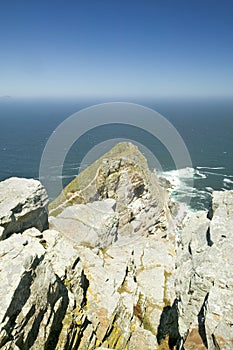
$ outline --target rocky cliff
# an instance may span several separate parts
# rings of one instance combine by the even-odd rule
[[[172,203],[166,190],[161,185],[155,174],[149,171],[145,159],[134,145],[127,143],[121,143],[77,177],[50,206],[50,214],[48,219],[46,191],[38,181],[13,178],[0,183],[0,276],[2,282],[0,286],[0,348],[5,349],[83,350],[100,349],[140,350],[145,349],[233,349],[233,317],[232,232],[233,192],[214,192],[211,212],[198,212],[186,216],[181,222],[176,204]]]

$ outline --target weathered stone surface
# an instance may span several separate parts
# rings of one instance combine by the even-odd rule
[[[1,261],[0,278],[2,282],[0,288],[0,347],[4,349],[28,349],[32,348],[36,350],[49,348],[49,344],[56,344],[60,329],[62,320],[66,311],[66,305],[68,301],[67,294],[65,290],[52,270],[50,264],[45,258],[45,250],[37,239],[16,234],[0,243],[0,257]]]
[[[157,345],[157,339],[151,332],[144,329],[138,329],[137,331],[133,332],[129,342],[129,350],[139,350],[143,349],[152,350],[156,349]]]
[[[175,295],[173,285],[173,275],[175,267],[175,255],[174,246],[172,242],[166,239],[157,239],[153,236],[148,237],[142,237],[134,241],[130,241],[126,244],[121,245],[120,241],[111,246],[106,252],[104,256],[104,265],[110,275],[115,267],[114,280],[115,278],[115,286],[122,296],[126,297],[123,301],[128,309],[133,308],[134,319],[136,324],[139,322],[145,328],[149,330],[152,334],[157,335],[161,316],[164,308],[174,303]]]
[[[197,212],[190,215],[182,222],[177,209],[174,221],[170,211],[174,207],[159,184],[155,174],[151,174],[136,148],[124,143],[122,155],[104,158],[88,171],[94,177],[88,186],[85,178],[80,177],[81,187],[74,183],[64,191],[66,198],[53,209],[50,229],[41,231],[36,216],[30,223],[30,227],[22,226],[18,234],[6,230],[7,226],[0,226],[0,233],[7,239],[0,241],[0,277],[2,282],[0,286],[0,347],[6,350],[24,349],[61,350],[125,349],[130,350],[170,349],[201,350],[232,350],[233,338],[232,330],[233,318],[233,242],[232,238],[233,216],[233,191],[213,194],[213,213]],[[26,212],[17,210],[9,218],[21,222]],[[76,198],[82,198],[82,204],[76,204]],[[25,204],[25,210],[34,206]],[[5,225],[8,218],[5,214],[4,219]]]
[[[92,349],[90,343],[93,342],[93,348],[100,344],[106,347],[116,349],[123,349],[128,348],[130,339],[137,329],[137,332],[131,345],[131,349],[135,346],[135,342],[138,338],[141,330],[143,335],[143,339],[140,344],[144,343],[144,349],[151,349],[152,345],[156,343],[156,337],[158,330],[159,321],[165,306],[173,302],[173,299],[169,300],[169,297],[174,298],[173,284],[168,280],[172,278],[172,273],[175,267],[174,262],[174,251],[168,247],[173,244],[167,240],[164,241],[164,246],[168,245],[167,253],[164,252],[164,256],[159,256],[159,250],[162,249],[162,243],[151,237],[141,237],[140,240],[122,246],[116,243],[103,252],[99,251],[99,255],[87,248],[75,247],[79,252],[79,256],[83,269],[82,274],[83,278],[83,291],[85,295],[83,299],[82,308],[80,307],[78,313],[73,309],[73,317],[79,320],[82,331],[82,335],[78,348],[83,349]],[[138,276],[148,269],[148,274],[152,273],[156,280],[163,270],[163,280],[161,285],[156,283],[156,295],[150,290],[154,286],[152,277],[148,276],[150,280],[141,280],[139,284]],[[77,339],[80,331],[76,328],[77,334]],[[75,285],[71,278],[70,283]],[[164,276],[168,270],[167,278]],[[144,328],[148,330],[143,332]],[[153,315],[149,314],[153,311]]]
[[[115,205],[115,201],[111,199],[105,199],[107,200],[85,204],[87,205],[81,204],[66,208],[56,217],[50,217],[50,226],[57,230],[67,237],[71,241],[76,244],[92,247],[92,248],[97,247],[104,248],[108,246],[117,239],[118,216],[114,211]]]
[[[176,286],[177,296],[179,300],[179,330],[182,337],[187,339],[185,342],[185,349],[223,349],[225,350],[232,349],[233,339],[232,327],[233,313],[233,276],[232,272],[233,260],[233,245],[232,241],[233,235],[232,228],[233,222],[232,211],[233,195],[232,191],[222,192],[213,192],[213,208],[211,220],[207,219],[207,214],[203,212],[194,214],[186,223],[182,233],[181,243],[177,253],[178,259],[178,263]]]
[[[56,216],[66,207],[80,202],[84,203],[111,198],[116,201],[116,210],[119,216],[119,226],[118,233],[127,236],[131,234],[138,235],[143,235],[152,234],[159,229],[169,228],[172,224],[172,220],[168,206],[170,202],[167,192],[161,187],[155,174],[149,171],[146,159],[139,151],[137,147],[130,143],[124,142],[115,146],[114,148],[85,170],[65,188],[63,192],[50,206],[50,216]]]
[[[47,210],[48,198],[45,190],[39,181],[31,179],[11,178],[4,181],[0,182],[0,239],[5,239],[13,233],[22,232],[28,228],[35,227],[42,231],[48,227],[48,217]]]
[[[38,265],[44,254],[44,249],[36,240],[35,245],[29,243],[28,239],[19,235],[12,235],[11,237],[0,244],[1,270],[1,281],[5,281],[5,283],[0,285],[1,304],[0,311],[0,317],[1,323],[6,316],[6,313],[10,306],[13,301],[13,297],[17,297],[15,304],[19,303],[19,309],[20,307],[20,299],[21,297],[20,292],[14,296],[16,290],[20,285],[20,283],[23,277],[27,277],[27,272],[31,270],[31,269],[34,264],[34,268]],[[8,310],[9,317],[12,317]],[[17,310],[12,310],[12,312],[17,312]]]
[[[32,344],[34,350],[38,348],[49,350],[81,349],[88,350],[104,347],[115,349],[134,349],[140,337],[145,350],[150,349],[156,344],[159,323],[164,307],[173,303],[175,297],[172,277],[175,267],[175,238],[170,241],[164,229],[168,227],[171,219],[166,194],[160,187],[154,174],[150,173],[143,158],[135,147],[131,145],[124,146],[124,156],[106,159],[96,168],[96,175],[91,183],[78,192],[78,197],[84,196],[86,204],[75,204],[76,191],[67,195],[67,203],[59,208],[60,213],[50,217],[50,225],[52,229],[41,232],[34,227],[26,230],[19,237],[23,240],[22,247],[23,260],[27,250],[26,242],[33,242],[35,250],[40,249],[43,253],[36,266],[31,271],[30,285],[22,283],[24,289],[34,292],[27,297],[10,329],[6,329],[4,322],[2,335],[6,349],[13,349],[19,345],[25,349]],[[9,287],[13,296],[18,283],[16,278],[16,285]],[[120,235],[118,230],[118,216],[120,220]],[[34,331],[34,322],[37,326],[38,332]],[[30,326],[33,331],[32,335],[28,333]],[[57,315],[54,321],[51,312]],[[17,261],[18,266],[22,265],[21,261]],[[152,279],[157,280],[156,286]],[[92,199],[99,199],[98,203]],[[10,242],[10,238],[5,241]],[[25,323],[24,315],[27,319]]]
[[[219,192],[215,191],[213,194],[213,217],[211,221],[211,225],[210,229],[211,233],[211,239],[215,244],[219,244],[227,238],[232,239],[233,235],[233,191],[227,191]]]
[[[200,335],[199,330],[198,328],[191,328],[193,329],[189,332],[187,337],[185,341],[185,350],[205,350],[207,349],[203,342],[203,340]]]

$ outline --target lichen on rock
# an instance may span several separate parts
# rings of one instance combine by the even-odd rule
[[[7,350],[24,349],[43,350],[77,350],[112,349],[127,350],[196,349],[227,350],[232,349],[233,300],[232,253],[232,213],[233,191],[213,192],[213,212],[196,212],[188,216],[181,222],[177,210],[171,210],[174,206],[169,197],[165,187],[161,187],[156,175],[149,170],[145,159],[135,146],[129,143],[120,143],[77,177],[50,206],[49,228],[48,230],[47,194],[38,180],[12,179],[0,183],[0,192],[8,195],[0,204],[1,225],[0,258],[0,348]],[[18,193],[12,198],[13,193]]]

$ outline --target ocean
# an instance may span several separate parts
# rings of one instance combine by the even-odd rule
[[[171,193],[172,197],[181,202],[188,202],[191,210],[209,210],[212,190],[229,190],[233,188],[233,99],[227,98],[195,98],[177,99],[159,98],[161,99],[133,100],[125,101],[139,104],[154,109],[165,117],[178,131],[185,143],[192,160],[192,166],[186,167],[178,171],[175,167],[174,161],[164,145],[150,133],[134,126],[115,123],[106,124],[89,130],[78,139],[69,150],[63,166],[61,163],[63,187],[65,186],[83,169],[118,142],[122,140],[129,140],[137,144],[147,158],[152,171],[156,166],[155,157],[159,162],[162,169],[156,169],[159,175],[167,178],[173,185]],[[0,181],[13,176],[31,178],[39,178],[39,169],[41,157],[47,141],[59,124],[72,114],[82,109],[99,103],[112,101],[101,99],[18,99],[5,97],[0,99]],[[57,182],[57,173],[52,167],[47,171],[52,184]],[[49,196],[51,200],[58,194],[49,189]],[[193,179],[195,188],[190,187]]]

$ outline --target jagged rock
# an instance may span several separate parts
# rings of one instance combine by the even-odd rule
[[[152,350],[156,349],[157,345],[157,338],[151,332],[144,329],[138,329],[137,331],[133,332],[129,342],[129,350],[141,350],[143,349]]]
[[[57,216],[65,207],[70,206],[76,203],[83,203],[110,198],[116,200],[116,210],[119,215],[119,226],[118,233],[127,236],[131,234],[141,235],[152,234],[157,230],[168,228],[172,224],[172,220],[168,206],[170,201],[167,192],[160,185],[156,175],[150,172],[145,157],[141,154],[136,146],[130,143],[124,142],[117,145],[111,150],[97,161],[82,172],[66,187],[62,193],[50,206],[50,216]]]
[[[26,236],[38,238],[42,238],[43,236],[43,235],[37,228],[33,227],[28,229],[24,231],[23,231],[22,235],[25,237]]]
[[[233,191],[228,191],[220,192],[214,191],[213,194],[213,214],[212,212],[213,217],[211,221],[211,225],[210,229],[211,233],[211,239],[216,245],[220,243],[227,238],[231,239],[233,236]]]
[[[12,306],[12,312],[7,323],[3,321],[1,335],[5,349],[13,349],[18,346],[27,349],[31,346],[35,349],[55,349],[60,350],[68,348],[91,349],[96,348],[99,343],[117,349],[124,349],[131,335],[131,321],[134,311],[134,300],[127,292],[125,296],[116,289],[115,281],[112,274],[113,266],[111,271],[104,268],[104,257],[99,256],[91,250],[87,248],[74,247],[66,238],[56,231],[46,230],[43,234],[43,247],[40,237],[36,238],[28,235],[13,235],[2,243],[2,254],[5,258],[4,262],[9,263],[8,249],[12,254],[11,247],[17,258],[13,259],[18,268],[15,272],[19,280],[13,275],[15,286],[9,283],[12,293],[8,293],[8,300],[10,304],[15,300]],[[42,253],[36,266],[31,256],[35,250]],[[24,264],[30,272],[30,280],[24,279],[25,271]],[[1,277],[5,278],[8,271],[5,263],[1,270],[6,272]],[[20,300],[21,292],[25,295],[25,300]],[[123,284],[126,271],[123,266]],[[14,249],[13,242],[17,243],[17,250]],[[56,321],[51,316],[53,312],[56,316]],[[17,292],[19,283],[22,288]],[[5,310],[9,310],[9,306],[5,306]],[[1,310],[4,310],[4,305],[1,305]],[[54,272],[60,276],[58,279]],[[21,266],[22,272],[18,273]],[[49,343],[53,338],[53,344]],[[12,265],[10,269],[16,267]],[[24,321],[26,316],[27,322]]]
[[[6,283],[0,285],[1,304],[0,311],[0,318],[2,323],[6,317],[10,318],[12,316],[10,312],[15,313],[19,310],[13,310],[9,311],[10,305],[13,303],[18,306],[20,311],[20,297],[21,299],[20,290],[20,285],[26,289],[22,282],[23,279],[27,279],[29,283],[30,277],[28,273],[33,267],[35,269],[44,255],[44,248],[40,244],[35,241],[35,245],[29,243],[29,239],[20,235],[12,235],[11,237],[0,244],[1,270],[1,281],[4,281]],[[19,290],[17,294],[16,292],[17,288]],[[23,289],[21,292],[25,292]],[[17,298],[14,301],[13,298]]]
[[[118,219],[117,215],[114,211],[115,205],[115,201],[111,199],[105,199],[107,200],[85,204],[79,204],[66,208],[56,217],[50,217],[50,226],[59,231],[74,243],[92,247],[96,247],[105,248],[117,239],[117,233]]]
[[[54,345],[50,346],[52,344],[56,344],[61,327],[61,323],[65,313],[68,300],[66,291],[52,270],[50,264],[45,258],[45,250],[37,239],[17,234],[0,243],[0,254],[1,262],[0,277],[2,282],[0,288],[0,347],[6,350],[15,349],[55,349]]]
[[[232,349],[233,339],[233,334],[232,330],[233,322],[233,273],[232,275],[233,257],[232,253],[233,249],[233,191],[228,191],[224,192],[213,192],[213,217],[210,224],[210,231],[211,247],[213,260],[212,267],[214,282],[212,287],[209,292],[206,305],[205,324],[208,348],[229,350]]]
[[[232,191],[227,192],[214,192],[213,197],[213,208],[211,221],[207,217],[207,213],[203,212],[194,214],[186,223],[182,233],[180,248],[177,253],[178,259],[178,264],[176,284],[177,296],[179,300],[179,330],[182,337],[187,338],[184,345],[186,350],[196,349],[227,350],[232,349],[233,337],[232,331],[233,309],[233,280],[232,269],[233,259],[232,255],[233,247],[232,239],[233,235],[232,228]]]
[[[208,247],[207,242],[207,236],[206,236],[209,225],[209,221],[206,212],[196,212],[191,217],[186,220],[182,233],[180,245],[177,253],[176,290],[178,300],[180,300],[179,305],[179,329],[181,336],[185,338],[187,333],[188,329],[194,329],[198,328],[198,314],[204,302],[206,294],[210,286],[207,283],[205,276],[200,276],[195,269],[202,267],[202,262],[203,256],[205,257],[207,253],[206,251]]]
[[[109,348],[118,349],[128,348],[130,339],[137,330],[130,348],[135,347],[135,342],[142,330],[144,349],[151,349],[151,344],[155,344],[159,322],[164,306],[173,302],[174,294],[172,279],[172,273],[174,269],[174,251],[170,248],[173,244],[166,239],[164,245],[168,244],[167,255],[159,256],[159,251],[162,247],[162,243],[150,237],[141,237],[140,240],[121,246],[120,243],[115,243],[103,252],[99,251],[99,255],[88,248],[76,247],[80,260],[77,264],[82,268],[78,271],[82,278],[82,298],[76,301],[76,308],[69,314],[80,327],[76,327],[76,335],[77,343],[73,344],[74,348],[78,344],[78,349],[88,349],[97,348],[99,344]],[[161,285],[155,284],[161,292],[158,298],[151,293],[152,279],[144,280],[139,284],[138,277],[143,271],[148,269],[156,278],[163,269],[163,280]],[[72,274],[66,277],[68,289],[73,293],[78,284],[75,280],[78,276]],[[81,294],[76,290],[75,295]],[[148,330],[143,332],[145,326]]]
[[[39,181],[31,179],[11,178],[4,181],[0,182],[0,240],[5,239],[13,233],[22,232],[28,228],[35,227],[42,231],[48,227],[48,217],[47,210],[48,198],[45,190]]]
[[[104,256],[104,266],[110,275],[115,267],[115,272],[114,276],[115,282],[115,286],[123,298],[123,302],[129,310],[133,310],[133,324],[139,324],[144,328],[148,329],[152,334],[157,335],[161,316],[164,308],[172,303],[175,297],[173,285],[173,274],[175,267],[175,255],[174,246],[171,241],[164,239],[159,240],[152,236],[147,238],[143,237],[134,241],[130,241],[126,244],[121,245],[120,241],[111,246],[106,252]]]
[[[26,200],[15,194],[15,201],[23,205],[19,211],[13,201],[1,207],[9,209],[6,215],[2,215],[0,231],[5,239],[0,242],[0,277],[2,282],[0,286],[0,347],[6,350],[24,349],[63,350],[125,349],[130,350],[171,349],[199,350],[203,349],[218,350],[232,350],[233,298],[233,248],[232,237],[233,191],[213,194],[213,213],[199,212],[194,213],[181,222],[181,213],[170,201],[165,190],[161,188],[155,174],[149,173],[145,160],[134,146],[124,143],[112,150],[69,185],[51,207],[50,229],[40,226],[34,213],[45,210],[46,197],[40,184],[27,187]],[[38,188],[41,195],[33,208],[33,189]],[[174,221],[170,211],[171,207],[177,216]],[[12,226],[18,235],[11,231]],[[28,185],[30,180],[23,180]]]
[[[80,191],[68,192],[65,202],[60,204],[58,212],[50,216],[50,230],[40,231],[34,227],[26,230],[19,237],[26,242],[33,242],[35,250],[42,249],[43,254],[38,264],[31,272],[32,278],[30,284],[23,287],[33,292],[27,298],[9,332],[3,323],[3,336],[6,348],[13,349],[19,345],[27,349],[31,343],[34,348],[54,350],[77,349],[89,350],[101,347],[119,349],[134,348],[140,336],[145,350],[150,348],[155,344],[161,315],[164,307],[174,302],[173,275],[175,264],[175,244],[174,233],[170,233],[171,241],[164,229],[169,226],[171,219],[166,194],[159,185],[155,175],[149,172],[145,160],[134,146],[124,143],[122,152],[119,158],[115,149],[115,158],[105,159],[95,170],[94,180]],[[22,243],[23,257],[27,250],[27,244]],[[80,204],[75,203],[77,197],[86,199]],[[119,215],[121,235],[117,232]],[[34,322],[40,331],[34,332]],[[154,286],[152,278],[156,279],[158,284]],[[53,321],[52,312],[56,315],[56,321]],[[28,334],[30,326],[34,335]],[[46,268],[49,274],[44,276]],[[23,314],[28,319],[25,323]]]
[[[92,250],[88,248],[75,245],[60,233],[53,230],[43,231],[43,236],[47,259],[51,262],[53,270],[58,274],[68,290],[69,302],[56,350],[66,349],[68,343],[70,348],[85,349],[94,349],[101,345],[109,348],[120,349],[136,346],[135,343],[141,333],[144,350],[151,349],[152,344],[156,343],[159,321],[165,306],[172,303],[174,298],[173,277],[175,258],[174,243],[165,238],[158,240],[155,236],[141,237],[135,241],[128,238],[128,243],[117,241],[104,251]],[[163,270],[163,279],[161,285],[156,283],[156,296],[151,291],[151,287],[155,288],[150,275],[151,271],[156,280]],[[148,270],[148,280],[141,278],[140,274]],[[131,345],[128,341],[133,338]],[[144,327],[148,330],[143,331]]]

